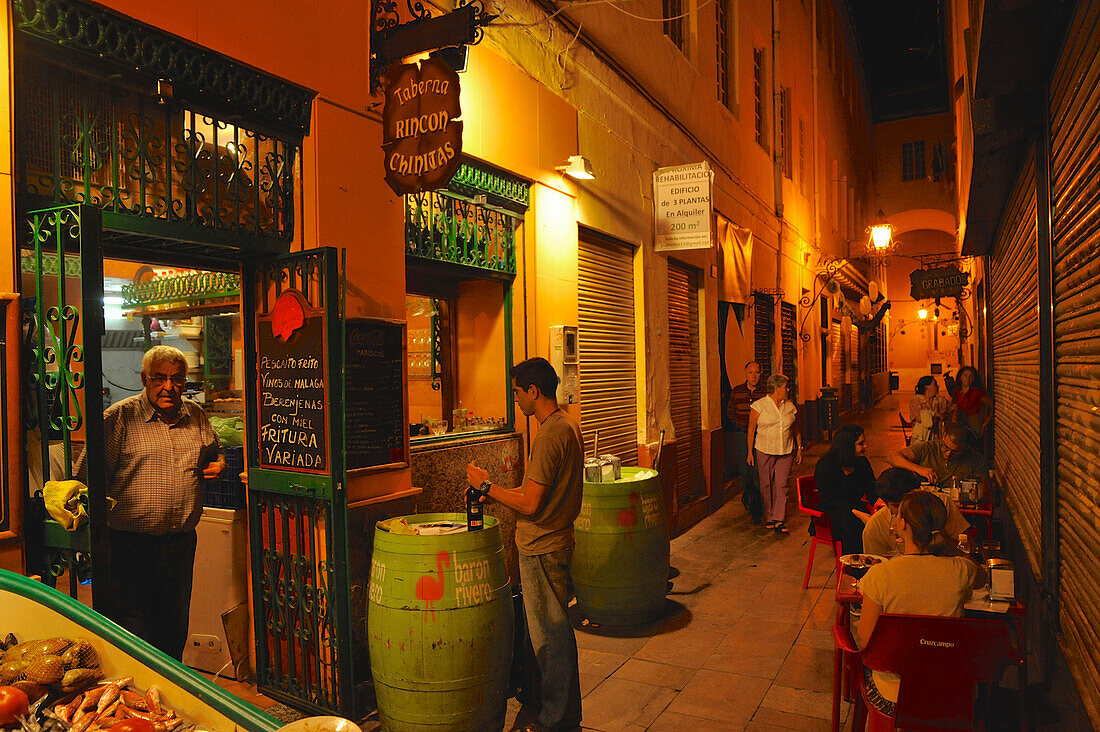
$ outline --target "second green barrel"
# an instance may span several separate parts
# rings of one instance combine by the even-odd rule
[[[621,481],[584,483],[581,512],[574,524],[576,544],[571,567],[576,595],[581,612],[591,621],[602,625],[623,626],[640,625],[657,619],[664,613],[669,569],[669,534],[662,506],[659,476],[651,470],[623,466]]]
[[[379,527],[375,533],[370,579],[367,627],[371,667],[382,728],[397,732],[502,730],[506,711],[514,625],[510,584],[506,575],[500,529],[496,518],[486,516],[484,530],[435,535],[396,534]],[[444,522],[465,523],[465,514],[420,514],[404,517],[410,526]]]

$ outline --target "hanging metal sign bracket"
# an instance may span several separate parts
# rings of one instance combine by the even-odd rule
[[[393,63],[411,55],[443,48],[478,44],[483,36],[483,28],[499,16],[485,13],[481,0],[460,0],[460,6],[451,12],[434,18],[422,2],[406,0],[408,12],[412,19],[405,23],[399,23],[400,17],[396,0],[372,0],[371,57],[370,61],[371,91],[375,92],[380,88],[382,72]]]

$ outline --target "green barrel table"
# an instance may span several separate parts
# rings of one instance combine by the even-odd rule
[[[379,526],[375,533],[368,596],[367,628],[371,667],[382,728],[397,732],[457,730],[502,730],[505,718],[514,629],[513,607],[498,520],[487,515],[482,531],[433,535],[395,534]],[[465,525],[465,514],[419,514],[403,518],[412,526],[448,521]]]
[[[664,613],[669,569],[669,535],[662,507],[659,476],[653,470],[623,467],[621,480],[613,482],[584,482],[581,513],[574,523],[576,545],[571,568],[579,609],[591,622],[613,626],[630,626],[643,624],[657,619]],[[654,474],[650,477],[636,478],[643,470]]]

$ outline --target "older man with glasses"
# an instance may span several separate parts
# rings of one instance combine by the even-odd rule
[[[107,577],[96,577],[106,591],[97,595],[108,599],[107,607],[97,609],[178,661],[186,644],[198,521],[202,515],[204,480],[218,480],[225,467],[224,451],[202,407],[183,397],[188,364],[182,351],[169,346],[156,346],[144,354],[141,376],[144,391],[111,405],[104,413],[104,446],[108,496],[117,502],[107,516],[110,546]],[[82,476],[86,473],[83,456],[76,472]]]

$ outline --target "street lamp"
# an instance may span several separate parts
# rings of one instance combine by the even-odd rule
[[[873,256],[886,256],[892,250],[894,242],[893,237],[894,227],[885,218],[884,212],[880,209],[877,214],[875,223],[865,229],[869,235],[867,246],[868,252]]]

